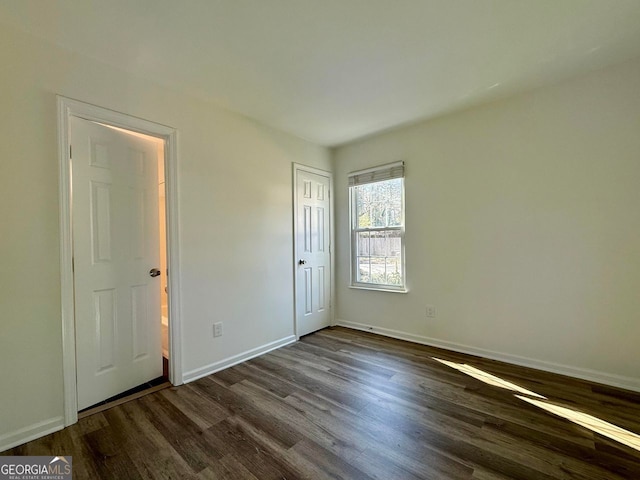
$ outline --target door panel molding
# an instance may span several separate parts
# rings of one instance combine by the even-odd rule
[[[330,269],[329,292],[323,292],[324,307],[330,309],[329,316],[331,326],[335,325],[335,257],[333,245],[335,245],[334,211],[333,178],[332,172],[292,162],[292,186],[293,208],[293,275],[294,303],[293,307],[294,325],[294,332],[296,339],[300,339],[300,329],[298,323],[297,313],[299,304],[306,305],[311,301],[307,298],[299,298],[297,287],[300,275],[308,275],[307,269],[301,269],[298,264],[299,254],[297,246],[298,236],[298,201],[297,180],[299,171],[319,175],[328,178],[329,182],[328,192],[329,196],[329,224],[323,226],[329,228],[329,240],[328,251],[330,258],[329,265]],[[304,198],[311,198],[313,193],[310,184],[304,184]],[[304,238],[305,245],[300,247],[306,251],[310,245],[311,239]],[[326,193],[323,189],[317,192],[319,198],[323,199]],[[308,221],[311,222],[312,212],[308,211]],[[311,281],[310,277],[304,280]]]
[[[167,264],[170,274],[168,278],[169,319],[169,381],[176,386],[182,383],[181,301],[180,278],[178,198],[177,132],[174,128],[61,96],[57,96],[59,177],[61,300],[63,363],[64,423],[67,426],[77,422],[76,346],[75,333],[73,258],[71,212],[71,185],[70,118],[76,117],[141,133],[162,139],[165,145],[166,228],[167,234]]]

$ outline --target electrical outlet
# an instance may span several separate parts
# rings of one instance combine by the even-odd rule
[[[214,337],[218,337],[222,336],[223,332],[223,324],[222,322],[218,322],[213,324],[213,335]]]
[[[426,316],[430,318],[435,318],[436,316],[436,308],[432,305],[427,305],[426,308]]]

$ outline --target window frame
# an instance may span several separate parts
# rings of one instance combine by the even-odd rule
[[[408,293],[407,282],[405,247],[405,221],[406,217],[405,206],[405,178],[404,170],[402,175],[375,181],[370,181],[349,185],[349,217],[350,239],[350,288],[366,290],[381,291],[397,293]],[[402,283],[399,285],[370,283],[358,281],[358,254],[357,250],[358,246],[358,234],[364,232],[399,232],[401,246],[400,247],[401,277]],[[355,188],[360,185],[365,185],[371,183],[378,183],[384,181],[392,180],[393,179],[401,179],[401,226],[374,227],[368,227],[362,228],[357,226],[358,216],[357,211],[356,193]],[[349,177],[356,176],[362,173],[388,170],[394,166],[400,166],[404,167],[404,162],[397,162],[397,163],[375,167],[357,172],[350,173]]]

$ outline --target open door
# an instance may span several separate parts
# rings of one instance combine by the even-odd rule
[[[136,136],[90,121],[72,117],[70,125],[72,156],[72,213],[77,381],[78,411],[161,376],[163,372],[161,341],[161,288],[158,219],[158,140]]]

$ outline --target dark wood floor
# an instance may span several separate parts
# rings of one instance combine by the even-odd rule
[[[545,411],[516,397],[513,391],[486,384],[431,358],[469,364],[546,397],[548,401],[593,415],[635,433],[640,433],[640,395],[555,375],[335,327],[303,338],[300,342],[181,387],[166,389],[86,418],[69,428],[3,453],[17,455],[72,455],[75,479],[199,478],[250,479],[346,478],[351,479],[461,479],[494,480],[512,478],[535,479],[640,479],[640,452]]]

